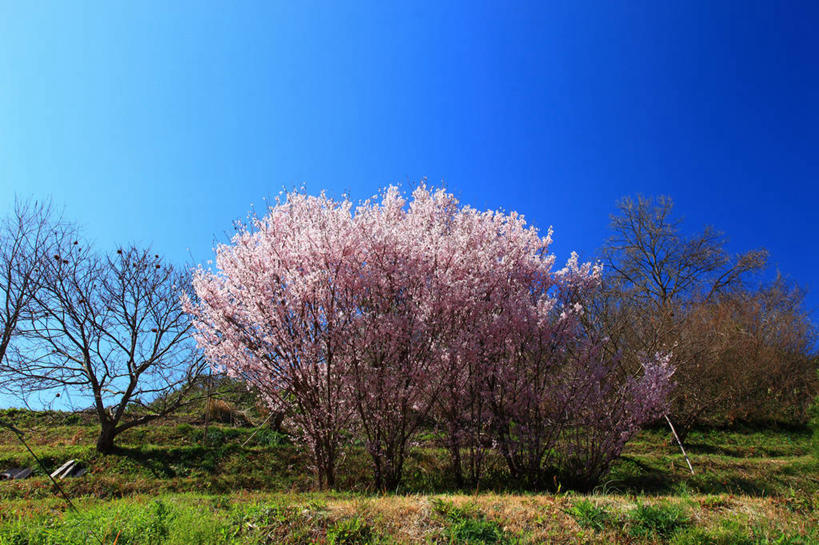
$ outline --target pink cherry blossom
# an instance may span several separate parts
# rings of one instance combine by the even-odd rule
[[[663,406],[672,373],[662,356],[647,363],[642,377],[619,377],[616,362],[603,359],[602,340],[593,339],[581,326],[582,301],[599,283],[600,267],[571,257],[564,268],[553,272],[555,257],[548,253],[552,232],[542,235],[519,214],[477,210],[461,204],[448,192],[419,185],[408,200],[395,186],[354,207],[350,200],[290,193],[263,217],[241,227],[230,243],[216,248],[215,271],[200,268],[193,277],[197,300],[184,302],[194,318],[199,343],[213,364],[260,390],[271,407],[285,410],[310,453],[320,486],[334,486],[344,436],[360,437],[372,460],[375,487],[392,490],[400,484],[404,460],[421,426],[433,419],[443,427],[458,476],[461,471],[461,454],[466,448],[471,478],[478,480],[486,452],[493,447],[505,458],[513,476],[537,486],[558,467],[569,468],[591,463],[595,479],[620,452],[625,441]],[[592,430],[595,448],[583,450],[566,438]]]

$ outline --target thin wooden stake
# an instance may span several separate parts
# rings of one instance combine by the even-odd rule
[[[667,414],[664,416],[679,446],[686,461],[690,471],[693,476],[694,472],[692,465],[681,441],[670,419]]]
[[[271,411],[267,418],[265,420],[261,425],[257,426],[256,430],[245,440],[241,446],[243,448],[256,434],[261,428],[263,426],[268,422],[275,413]]]

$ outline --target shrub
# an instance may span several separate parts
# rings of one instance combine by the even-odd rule
[[[226,424],[245,426],[251,425],[248,419],[242,411],[237,410],[233,404],[227,401],[220,399],[209,399],[206,404],[205,409],[205,417],[211,421]]]

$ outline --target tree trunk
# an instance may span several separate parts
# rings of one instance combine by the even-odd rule
[[[469,455],[470,479],[470,484],[477,490],[480,484],[480,480],[482,473],[483,456],[484,456],[483,448],[477,441],[470,446]]]
[[[280,412],[278,412],[269,420],[271,428],[278,433],[283,433],[282,426],[285,416],[284,410]]]
[[[109,454],[115,452],[116,448],[114,444],[114,439],[116,435],[115,426],[111,423],[102,423],[96,446],[98,452],[105,454]]]
[[[383,479],[382,475],[381,462],[377,456],[373,455],[374,467],[374,479],[375,489],[378,493],[382,491],[382,485]]]
[[[462,468],[461,449],[459,442],[455,439],[453,439],[450,444],[450,454],[453,476],[454,476],[456,488],[461,489],[464,485],[464,480]]]
[[[325,476],[326,484],[327,488],[331,490],[335,488],[336,483],[334,463],[328,462],[327,466],[325,470]]]
[[[397,468],[390,468],[384,473],[386,474],[382,477],[383,487],[383,491],[388,492],[395,492],[398,488],[401,481],[401,470]]]

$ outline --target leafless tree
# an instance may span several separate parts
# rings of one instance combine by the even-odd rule
[[[182,308],[180,297],[188,288],[188,277],[150,252],[133,247],[120,249],[108,257],[100,257],[76,239],[61,237],[52,249],[38,289],[33,297],[34,310],[27,325],[28,335],[25,347],[6,380],[29,392],[55,390],[68,392],[90,400],[101,426],[96,449],[107,454],[115,450],[114,438],[124,431],[167,415],[185,403],[205,365],[190,335],[191,324]]]
[[[754,250],[735,256],[730,255],[724,248],[726,241],[722,234],[707,226],[699,233],[688,236],[681,231],[681,219],[672,217],[673,201],[668,197],[649,198],[638,196],[636,201],[628,197],[618,202],[618,213],[611,217],[612,235],[605,246],[603,254],[611,278],[629,292],[630,298],[653,311],[662,311],[664,307],[686,301],[702,301],[742,285],[750,272],[757,271],[765,266],[768,253],[763,249]]]
[[[604,294],[592,306],[591,315],[611,339],[611,349],[618,351],[635,366],[641,355],[660,351],[673,353],[677,371],[675,377],[678,384],[672,405],[672,414],[683,436],[704,411],[718,404],[723,396],[720,364],[718,356],[721,344],[716,342],[713,328],[702,327],[701,308],[732,292],[743,289],[752,273],[764,268],[768,253],[761,249],[731,256],[726,250],[723,235],[710,227],[690,236],[681,231],[681,221],[673,216],[673,202],[669,197],[646,198],[624,198],[618,204],[618,211],[611,219],[612,235],[603,250],[606,277]]]

